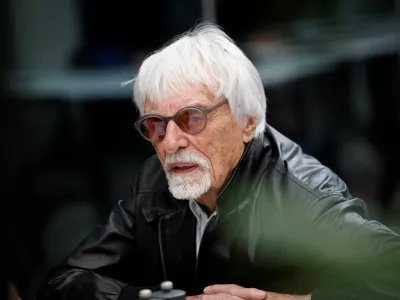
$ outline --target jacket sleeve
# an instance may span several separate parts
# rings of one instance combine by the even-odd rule
[[[312,300],[348,299],[361,300],[379,300],[400,299],[400,236],[389,228],[376,221],[366,219],[364,215],[366,210],[363,201],[357,198],[345,199],[339,195],[334,195],[316,201],[312,208],[318,217],[314,223],[318,229],[314,241],[316,249],[323,250],[324,260],[324,266],[319,287],[312,294]]]
[[[116,204],[105,223],[96,227],[91,233],[65,261],[63,264],[50,271],[47,281],[38,291],[38,300],[67,300],[72,299],[76,300],[83,299],[87,300],[94,299],[99,300],[106,299],[111,300],[122,299],[136,299],[139,288],[127,284],[130,273],[128,266],[133,266],[129,262],[133,261],[135,253],[135,236],[134,199],[127,201],[120,201]]]

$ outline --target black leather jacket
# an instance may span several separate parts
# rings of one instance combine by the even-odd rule
[[[400,236],[376,221],[367,220],[364,203],[350,194],[344,182],[329,169],[321,164],[314,158],[304,154],[299,146],[267,125],[265,134],[249,143],[238,165],[218,196],[216,207],[217,213],[207,225],[197,258],[196,253],[196,220],[188,206],[188,202],[173,199],[168,190],[162,167],[156,157],[151,157],[145,164],[133,187],[132,199],[118,202],[106,221],[95,229],[62,264],[51,272],[47,282],[39,291],[39,299],[137,299],[137,290],[144,287],[157,288],[162,280],[172,280],[175,288],[184,289],[189,296],[201,293],[204,287],[211,284],[232,283],[248,287],[255,287],[268,291],[291,294],[312,294],[312,299],[400,299]]]

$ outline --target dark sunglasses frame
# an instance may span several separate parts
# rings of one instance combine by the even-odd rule
[[[171,120],[175,122],[181,130],[189,134],[193,135],[197,134],[201,132],[206,128],[208,120],[207,115],[219,107],[229,102],[226,99],[208,108],[202,108],[194,106],[190,106],[182,108],[176,112],[173,116],[167,117],[157,114],[149,114],[145,115],[140,118],[134,123],[134,127],[141,135],[145,139],[149,141],[154,141],[148,138],[142,133],[140,129],[140,125],[145,119],[150,118],[157,118],[164,123],[165,128]],[[182,111],[187,109],[191,109],[196,110],[201,113],[204,117],[205,122],[202,129],[193,133],[188,132],[181,127],[179,121],[178,116]]]

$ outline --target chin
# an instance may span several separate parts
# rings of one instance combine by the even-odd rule
[[[193,200],[197,199],[203,195],[208,192],[211,187],[211,178],[209,172],[198,172],[200,173],[189,176],[187,175],[179,175],[167,173],[167,178],[170,191],[174,198],[181,200]]]

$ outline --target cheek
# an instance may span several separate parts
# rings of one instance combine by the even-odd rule
[[[163,166],[164,164],[165,158],[163,149],[162,148],[160,144],[155,145],[154,143],[153,146],[161,163],[162,163]]]
[[[222,134],[217,140],[217,142],[209,145],[209,149],[210,159],[212,163],[215,179],[219,182],[225,181],[227,174],[231,171],[232,167],[232,162],[234,159],[234,155],[235,151],[232,145],[232,141],[229,141],[230,138],[228,134]]]
[[[237,128],[233,126],[229,126],[222,132],[217,145],[215,145],[219,148],[215,150],[219,153],[218,161],[222,172],[221,176],[225,176],[232,171],[235,165],[240,157],[242,148],[241,147],[243,142],[241,136],[240,132]]]
[[[219,186],[223,184],[226,181],[227,177],[232,169],[232,164],[231,162],[233,157],[232,154],[231,150],[223,148],[217,150],[216,154],[213,159],[214,175],[214,177],[216,181],[216,185]]]

